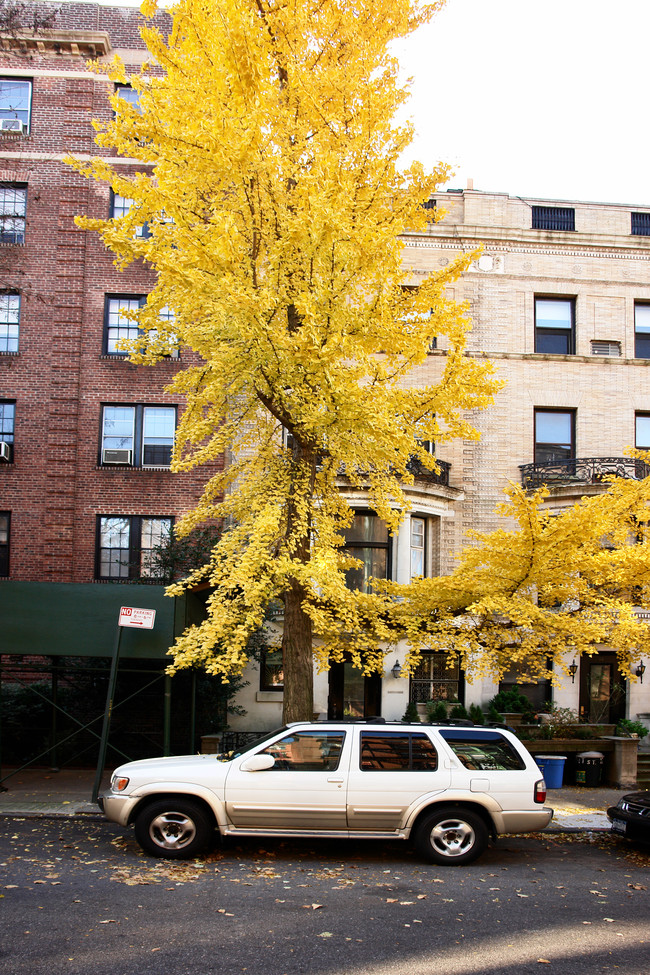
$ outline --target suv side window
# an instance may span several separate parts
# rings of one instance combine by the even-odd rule
[[[525,762],[511,743],[498,732],[487,731],[476,733],[465,732],[459,729],[447,730],[439,729],[440,735],[449,745],[457,757],[466,768],[472,770],[521,770],[526,768]]]
[[[270,754],[276,759],[272,770],[291,771],[332,771],[338,769],[345,733],[340,731],[302,731],[288,735],[264,749],[260,754]]]
[[[420,733],[382,732],[361,732],[360,767],[362,771],[432,771],[438,768],[438,757],[435,747],[427,735]]]

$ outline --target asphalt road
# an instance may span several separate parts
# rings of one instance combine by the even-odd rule
[[[473,866],[443,869],[425,864],[404,844],[289,841],[232,843],[199,860],[176,863],[151,859],[141,854],[130,832],[100,820],[40,820],[0,818],[0,973],[10,975],[203,975],[209,973],[264,975],[499,975],[607,973],[646,975],[650,969],[650,856],[602,834],[511,837],[502,839]]]

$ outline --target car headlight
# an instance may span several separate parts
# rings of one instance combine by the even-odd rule
[[[114,776],[111,780],[111,790],[114,792],[123,792],[127,787],[129,783],[129,778],[122,776]]]

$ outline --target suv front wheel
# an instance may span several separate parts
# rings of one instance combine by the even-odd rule
[[[486,849],[488,842],[488,831],[484,822],[479,815],[469,810],[446,807],[436,810],[425,816],[417,827],[414,839],[415,847],[422,856],[434,863],[451,866],[467,864],[478,858]]]
[[[196,856],[206,848],[211,840],[214,828],[209,816],[199,804],[190,800],[171,798],[154,802],[144,808],[137,816],[134,823],[136,839],[145,852],[160,857],[172,859],[189,858]]]

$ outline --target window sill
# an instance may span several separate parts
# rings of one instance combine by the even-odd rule
[[[18,350],[15,351],[11,350],[0,350],[0,357],[18,357],[20,354]]]
[[[256,702],[268,702],[281,703],[283,699],[283,689],[279,689],[275,691],[256,691]]]
[[[158,467],[150,466],[145,467],[141,466],[126,464],[98,464],[95,469],[105,471],[117,471],[122,473],[126,471],[137,472],[145,474],[150,473],[170,473],[172,469],[168,466],[162,466]]]

